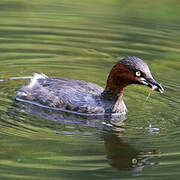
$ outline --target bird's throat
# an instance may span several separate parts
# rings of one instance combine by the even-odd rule
[[[113,93],[107,89],[105,89],[101,95],[101,97],[105,105],[105,109],[107,113],[126,113],[127,111],[127,109],[124,103],[123,98],[123,91],[119,92],[121,93],[115,94]]]

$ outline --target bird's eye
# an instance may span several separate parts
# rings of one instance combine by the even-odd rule
[[[141,76],[141,72],[140,71],[136,71],[136,76],[139,77]]]

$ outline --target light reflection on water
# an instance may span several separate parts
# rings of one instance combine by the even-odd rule
[[[135,2],[111,1],[67,1],[38,1],[15,0],[14,2],[2,0],[0,4],[0,49],[1,53],[0,60],[0,137],[1,141],[0,150],[0,178],[5,179],[45,179],[116,179],[133,177],[137,179],[142,178],[164,179],[164,174],[168,178],[178,179],[180,175],[179,170],[179,131],[179,88],[179,69],[180,65],[179,56],[180,35],[179,30],[179,8],[175,1],[167,2],[161,1],[144,3],[144,1]],[[114,126],[108,119],[96,119],[77,117],[67,114],[62,114],[29,106],[21,107],[14,99],[17,89],[27,83],[28,79],[35,72],[39,73],[43,72],[50,77],[63,77],[94,82],[104,87],[109,71],[114,64],[123,57],[132,55],[137,56],[146,61],[149,65],[153,75],[165,88],[165,93],[161,95],[153,92],[146,102],[149,91],[146,87],[132,86],[127,88],[125,94],[125,101],[129,111],[124,121],[113,119]]]

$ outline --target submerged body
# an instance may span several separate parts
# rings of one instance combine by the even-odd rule
[[[160,92],[164,92],[162,86],[153,79],[149,69],[146,63],[140,59],[135,57],[128,57],[118,62],[112,69],[107,80],[107,84],[105,89],[95,84],[88,82],[77,80],[66,79],[58,78],[49,78],[43,74],[36,74],[29,84],[20,88],[15,99],[20,100],[24,100],[30,102],[35,102],[41,105],[44,105],[48,107],[57,108],[63,110],[69,110],[73,112],[77,112],[87,114],[126,113],[127,111],[126,107],[123,101],[123,94],[124,88],[128,85],[133,83],[138,84],[146,85],[152,88],[152,90],[156,90]]]

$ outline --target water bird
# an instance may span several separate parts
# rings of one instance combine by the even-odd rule
[[[152,76],[148,66],[143,60],[134,56],[128,56],[116,63],[112,68],[109,74],[106,85],[105,89],[93,83],[80,80],[76,80],[60,78],[50,78],[43,74],[35,74],[27,86],[22,86],[15,97],[17,101],[21,101],[30,103],[41,106],[47,108],[59,110],[66,112],[69,112],[81,115],[89,115],[122,114],[127,114],[127,109],[123,100],[123,93],[125,87],[131,84],[135,84],[144,85],[150,87],[152,91],[157,91],[163,93],[164,89]]]

